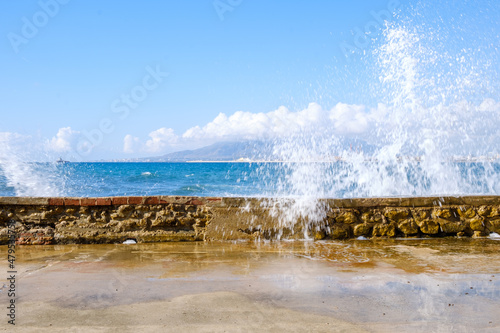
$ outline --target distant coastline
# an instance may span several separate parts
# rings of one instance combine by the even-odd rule
[[[190,160],[162,160],[146,159],[108,160],[92,161],[95,162],[121,162],[125,163],[129,162],[142,163],[321,163],[344,162],[348,162],[348,159],[340,157],[336,157],[328,160],[302,161],[280,160],[255,160],[247,158],[242,158],[234,160],[212,160],[208,159]],[[486,162],[500,162],[500,156],[496,156],[494,157],[454,157],[446,159],[447,162],[467,163]],[[421,162],[424,160],[420,157],[411,157],[405,158],[401,157],[397,159],[400,162],[406,160],[417,162]],[[369,158],[365,158],[363,162],[376,162],[378,159]]]

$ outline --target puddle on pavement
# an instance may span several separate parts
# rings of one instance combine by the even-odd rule
[[[260,243],[169,243],[153,244],[17,246],[19,325],[29,327],[49,327],[65,329],[89,324],[77,313],[98,314],[106,313],[113,318],[98,324],[104,327],[119,326],[126,322],[137,328],[141,325],[158,328],[156,310],[165,316],[164,320],[172,322],[175,311],[170,307],[174,304],[188,312],[197,311],[206,313],[228,311],[226,302],[232,303],[231,322],[246,323],[257,315],[262,327],[284,329],[294,321],[297,328],[300,323],[289,318],[302,318],[302,323],[318,323],[317,331],[332,329],[329,323],[336,323],[338,328],[374,331],[420,331],[425,328],[434,331],[495,331],[500,329],[500,241],[488,239],[448,239],[363,240],[306,242],[297,241]],[[194,330],[229,327],[229,321],[221,319],[218,326],[202,316],[197,320],[186,318],[185,323],[177,319],[177,328],[192,324]],[[134,322],[132,308],[146,316],[150,322]],[[59,319],[48,315],[49,310],[60,314]],[[2,290],[0,297],[6,302],[6,293]],[[5,258],[7,247],[0,247]],[[272,313],[282,317],[273,319]],[[211,309],[203,308],[203,304],[209,305]]]

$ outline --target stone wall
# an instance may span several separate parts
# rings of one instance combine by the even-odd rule
[[[272,199],[155,196],[147,197],[65,198],[46,198],[0,197],[0,244],[8,244],[8,224],[15,227],[16,244],[118,243],[129,239],[133,239],[139,243],[149,242],[260,239],[294,238],[299,239],[305,236],[317,239],[343,239],[362,236],[367,237],[420,237],[467,236],[478,237],[485,236],[492,232],[500,233],[500,196],[487,196],[424,198],[325,199],[320,201],[326,214],[323,220],[312,222],[300,217],[286,223],[272,209],[277,203],[286,205],[283,200]]]

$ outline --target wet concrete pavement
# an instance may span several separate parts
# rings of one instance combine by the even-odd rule
[[[500,241],[489,239],[450,239],[410,239],[256,243],[252,242],[224,243],[169,243],[153,244],[22,246],[16,247],[17,267],[16,331],[69,331],[104,332],[152,331],[244,332],[279,331],[352,332],[358,331],[379,332],[500,332]],[[0,328],[6,331],[13,328],[7,322],[7,246],[1,246],[0,252],[5,264],[0,300],[5,313]]]

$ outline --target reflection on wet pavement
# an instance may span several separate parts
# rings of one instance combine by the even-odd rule
[[[449,239],[352,240],[348,241],[248,243],[166,243],[159,244],[22,246],[17,247],[19,287],[19,327],[29,329],[39,328],[64,329],[90,326],[106,330],[115,327],[145,330],[190,328],[195,331],[240,330],[244,332],[264,330],[273,331],[307,328],[317,331],[332,331],[332,324],[339,331],[438,331],[449,332],[500,331],[500,241],[488,239]],[[106,320],[87,321],[86,317],[105,313]],[[208,319],[223,313],[228,315],[215,323]],[[0,294],[4,304],[8,299],[3,290]],[[6,247],[1,247],[0,251],[6,256]]]

